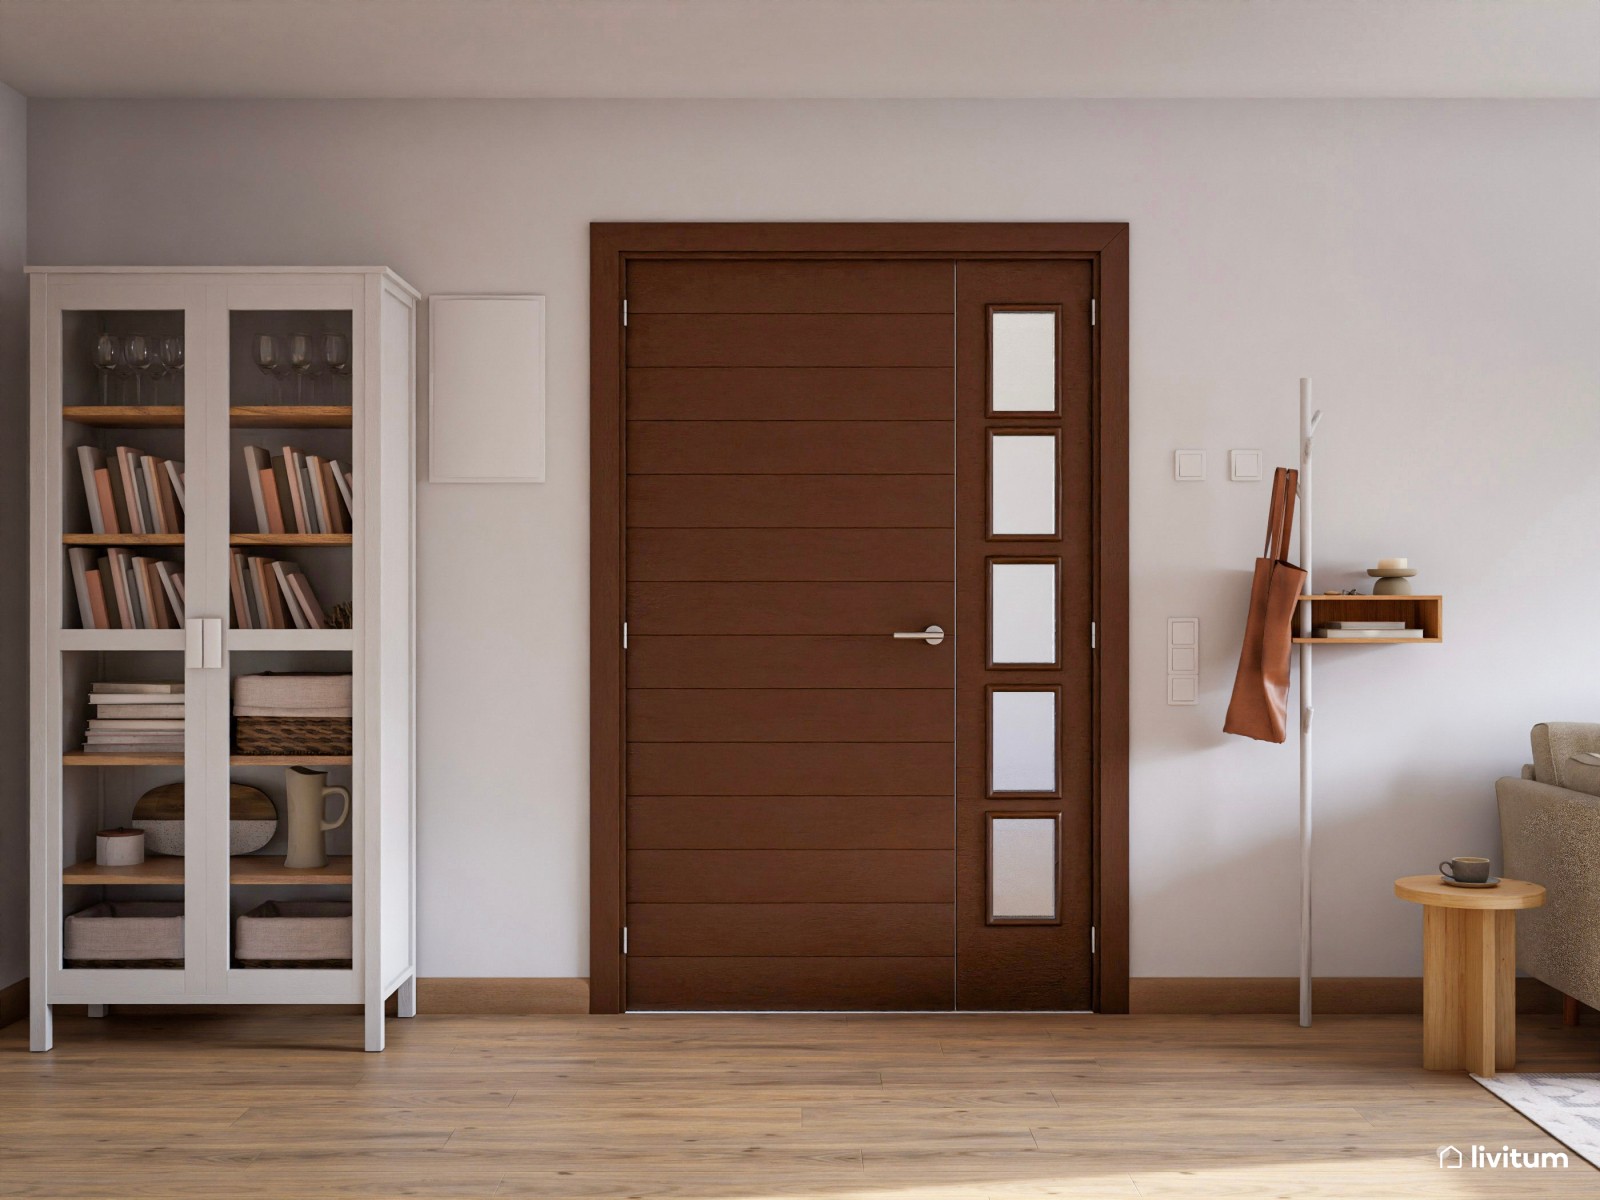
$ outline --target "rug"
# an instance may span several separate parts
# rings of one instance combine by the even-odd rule
[[[1600,1169],[1600,1074],[1565,1074],[1507,1073],[1491,1078],[1472,1076],[1481,1085],[1596,1167]]]

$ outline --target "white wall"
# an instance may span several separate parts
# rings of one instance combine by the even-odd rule
[[[1136,975],[1292,975],[1296,962],[1296,751],[1221,736],[1250,564],[1264,527],[1265,488],[1226,482],[1225,451],[1260,447],[1277,463],[1293,457],[1298,377],[1314,375],[1327,416],[1319,446],[1321,583],[1346,586],[1377,556],[1409,555],[1422,589],[1447,593],[1445,646],[1325,651],[1319,676],[1319,971],[1328,974],[1417,974],[1419,916],[1390,895],[1392,877],[1497,845],[1492,780],[1526,760],[1528,725],[1543,719],[1600,719],[1600,644],[1593,618],[1600,577],[1600,106],[1590,102],[726,102],[37,103],[30,107],[30,257],[40,263],[390,263],[424,291],[537,291],[549,295],[549,482],[541,486],[425,486],[420,490],[421,968],[425,975],[556,976],[586,973],[587,237],[592,219],[1120,219],[1132,222],[1133,966]],[[1203,704],[1165,705],[1164,620],[1198,614],[1203,624]],[[1169,453],[1178,446],[1211,451],[1210,483],[1174,484]]]
[[[26,246],[26,101],[20,94],[0,83],[0,430],[0,512],[7,516],[0,524],[0,682],[0,764],[4,764],[4,783],[0,785],[0,989],[27,975],[27,843],[28,813],[27,770],[27,534],[27,285],[21,273]]]

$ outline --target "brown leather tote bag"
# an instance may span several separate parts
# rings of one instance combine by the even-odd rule
[[[1264,555],[1255,562],[1245,633],[1233,691],[1223,732],[1281,744],[1286,740],[1286,713],[1291,651],[1296,612],[1307,573],[1287,560],[1297,489],[1298,471],[1280,467],[1275,472]]]

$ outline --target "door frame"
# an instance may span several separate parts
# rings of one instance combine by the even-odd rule
[[[624,1012],[626,690],[622,639],[626,591],[625,489],[626,479],[623,291],[627,262],[639,258],[1081,259],[1093,262],[1097,311],[1092,403],[1094,542],[1093,593],[1098,636],[1093,676],[1093,923],[1097,933],[1093,993],[1096,1012],[1128,1012],[1128,598],[1128,412],[1129,226],[1124,223],[597,223],[591,224],[590,371],[591,438],[590,687],[590,1013]]]

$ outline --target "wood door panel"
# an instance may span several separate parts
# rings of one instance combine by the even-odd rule
[[[950,903],[955,898],[951,854],[944,850],[629,850],[627,892],[629,903],[693,903],[716,904],[785,903]]]
[[[631,528],[820,528],[953,529],[954,520],[953,482],[949,475],[702,475],[660,474],[634,476],[629,483]]]
[[[954,733],[950,697],[941,689],[629,689],[627,714],[630,742],[906,742],[927,743],[953,741]]]
[[[630,316],[645,314],[822,313],[940,313],[948,321],[952,306],[955,267],[952,262],[788,259],[700,261],[687,271],[680,260],[643,260],[629,264],[627,281]]]
[[[953,941],[954,905],[906,903],[882,904],[630,904],[628,915],[630,960],[654,957],[786,957],[799,956],[882,957],[885,947],[893,947],[898,956],[948,957]]]
[[[627,542],[632,578],[643,582],[790,581],[846,582],[851,581],[939,581],[951,579],[951,535],[946,530],[804,529],[676,529],[640,528],[629,531]]]
[[[833,958],[648,958],[629,963],[628,992],[630,1006],[638,1010],[883,1011],[949,1010],[953,1001],[952,958],[946,957]]]
[[[742,315],[715,314],[630,316],[627,337],[629,364],[635,367],[947,367],[953,363],[954,325],[950,314],[844,314]]]
[[[947,849],[955,846],[950,796],[637,796],[630,799],[627,823],[627,844],[634,849]]]
[[[632,795],[924,795],[948,787],[953,755],[951,743],[733,743],[629,742],[627,771]]]
[[[953,630],[954,592],[949,582],[659,582],[630,582],[626,598],[632,635],[728,634],[733,635],[858,635],[885,636],[896,630],[922,629],[933,623]]]
[[[711,474],[920,475],[949,473],[952,425],[947,421],[709,421],[703,422],[630,420],[627,425],[628,474]]]
[[[949,420],[952,411],[952,388],[949,367],[883,369],[870,367],[756,368],[667,368],[631,367],[626,376],[628,417],[633,420]]]
[[[792,636],[658,637],[629,635],[628,682],[634,688],[932,688],[948,691],[952,681],[951,640],[936,648],[921,642],[893,639],[886,634],[854,637]]]

